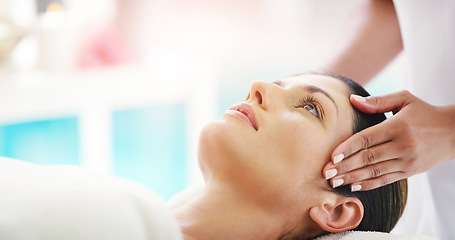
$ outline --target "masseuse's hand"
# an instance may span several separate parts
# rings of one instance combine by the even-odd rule
[[[332,154],[332,160],[324,167],[323,172],[326,178],[330,180],[333,187],[342,185],[351,184],[351,190],[356,191],[370,190],[428,170],[449,160],[455,158],[455,106],[438,107],[430,105],[419,99],[407,91],[403,91],[383,96],[362,98],[358,96],[350,96],[351,103],[358,109],[367,113],[387,112],[391,111],[395,114],[383,122],[357,133],[339,145]]]

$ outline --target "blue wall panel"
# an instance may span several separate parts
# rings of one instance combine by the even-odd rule
[[[113,166],[115,175],[133,180],[149,187],[167,200],[186,186],[186,179],[185,116],[185,106],[182,102],[181,104],[169,104],[137,109],[132,109],[114,112],[113,117],[113,137],[114,161]]]
[[[64,118],[30,122],[4,125],[0,126],[0,155],[19,159],[35,163],[47,165],[52,164],[63,164],[80,165],[79,156],[79,147],[78,120],[75,116],[68,118]]]

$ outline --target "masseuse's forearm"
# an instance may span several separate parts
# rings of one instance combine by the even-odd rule
[[[451,135],[452,148],[450,149],[452,150],[451,154],[451,159],[455,159],[455,104],[453,105],[452,105],[445,107],[447,110],[448,115],[446,119],[448,120],[449,126],[449,132]]]
[[[364,85],[369,81],[394,59],[403,48],[398,21],[392,0],[364,0],[355,8],[350,17],[347,24],[340,35],[340,39],[335,41],[334,48],[328,53],[328,57],[322,62],[321,71],[328,71],[335,74],[347,76]]]

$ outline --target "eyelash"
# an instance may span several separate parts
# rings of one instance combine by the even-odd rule
[[[321,109],[322,109],[319,103],[315,100],[313,96],[308,95],[303,98],[299,100],[299,105],[296,107],[303,108],[307,105],[309,105],[313,107],[316,111],[317,113],[315,117],[316,117],[319,119],[323,118],[322,117],[321,113]]]

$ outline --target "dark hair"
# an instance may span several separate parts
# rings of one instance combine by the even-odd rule
[[[360,225],[353,230],[364,231],[369,231],[390,232],[396,224],[403,212],[407,201],[407,180],[405,179],[368,191],[363,191],[351,192],[349,185],[338,187],[331,190],[342,196],[358,198],[362,203],[364,207],[364,215]],[[353,133],[359,132],[368,127],[378,124],[386,119],[386,116],[382,113],[370,114],[366,114],[354,108],[354,120]],[[365,97],[370,95],[363,87],[347,77],[329,74],[322,74],[338,79],[347,85],[351,89],[351,93]]]

